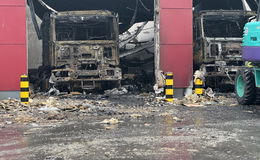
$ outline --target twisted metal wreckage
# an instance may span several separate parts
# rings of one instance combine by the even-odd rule
[[[122,78],[122,73],[119,67],[119,57],[122,58],[148,48],[146,47],[139,45],[133,48],[131,53],[127,52],[123,52],[119,56],[119,47],[123,48],[137,37],[147,23],[144,23],[130,34],[130,32],[119,41],[119,22],[118,15],[109,11],[104,10],[74,11],[67,11],[59,12],[55,10],[42,1],[38,0],[39,4],[50,11],[43,14],[41,28],[40,28],[36,20],[36,15],[32,14],[32,17],[35,28],[39,38],[43,40],[43,52],[42,56],[43,60],[43,64],[39,69],[39,78],[41,82],[42,89],[49,89],[49,82],[54,84],[57,89],[67,91],[100,89],[118,87]],[[135,23],[137,16],[137,11],[140,4],[146,11],[150,11],[141,0],[136,0],[136,2],[133,15],[129,24],[130,27]],[[30,0],[28,1],[31,11],[31,13],[35,13],[35,4]],[[152,42],[150,42],[148,47],[152,47]]]
[[[90,61],[83,65],[83,68],[88,70],[88,76],[93,72],[97,72],[93,76],[96,76],[113,65],[117,70],[110,69],[109,74],[114,76],[114,80],[119,82],[121,80],[121,68],[124,76],[122,78],[127,78],[145,74],[154,76],[154,68],[156,64],[154,61],[154,25],[152,21],[154,17],[154,2],[150,0],[136,0],[134,4],[131,0],[126,1],[112,0],[108,1],[100,0],[93,1],[93,0],[84,1],[84,3],[88,3],[91,5],[81,5],[83,0],[76,0],[72,2],[61,0],[54,1],[48,0],[28,0],[32,13],[36,13],[43,21],[43,27],[46,23],[46,13],[51,13],[52,17],[58,17],[60,11],[87,10],[109,10],[119,14],[120,21],[116,22],[112,22],[113,29],[106,31],[117,36],[122,33],[118,38],[114,37],[114,41],[112,47],[109,51],[101,47],[102,53],[111,55],[112,50],[113,58],[115,63],[106,65],[106,67],[97,67],[96,62],[103,60],[98,60],[94,63]],[[207,85],[213,88],[223,84],[233,84],[235,71],[237,67],[242,65],[240,46],[242,39],[242,35],[243,25],[254,18],[257,5],[257,0],[242,0],[239,2],[236,0],[221,0],[217,2],[212,2],[208,3],[208,0],[194,0],[193,4],[194,8],[194,68],[203,71],[207,80]],[[72,75],[78,78],[82,72],[77,72],[79,71],[71,66],[81,66],[74,63],[75,59],[71,60],[58,64],[58,60],[55,64],[54,70],[44,68],[45,73],[47,71],[49,72],[42,77],[49,77],[62,73],[58,70],[66,71],[66,75]],[[45,63],[50,62],[51,56],[45,56],[54,51],[53,55],[58,55],[59,51],[54,49],[49,49],[46,44],[43,47],[43,58]],[[81,58],[92,57],[85,52],[90,52],[90,46],[97,45],[105,39],[101,38],[90,43],[84,48],[81,54]],[[41,31],[38,26],[35,19],[36,14],[32,14],[35,27],[39,38],[44,38],[46,34]],[[84,79],[81,83],[75,86],[68,85],[67,89],[76,88],[84,88]],[[79,46],[83,44],[70,37],[63,37],[75,42],[69,45]],[[223,24],[220,28],[223,32],[219,33],[211,26],[215,24]],[[64,27],[61,32],[50,32],[56,34],[56,38],[60,38],[64,31]],[[65,48],[59,46],[59,50],[74,52],[70,47]],[[85,88],[95,88],[95,82],[91,81]],[[237,32],[233,34],[229,31],[231,27],[236,29]],[[68,40],[67,41],[58,45],[68,45]],[[98,31],[104,30],[99,27],[95,26]],[[66,15],[73,16],[68,11]],[[43,64],[43,66],[50,66],[50,64]],[[71,70],[74,70],[73,74],[69,74]],[[118,75],[112,74],[111,70]],[[101,83],[96,85],[102,87]],[[95,13],[97,17],[100,13]],[[93,53],[93,58],[97,53]],[[119,28],[115,27],[119,24]],[[128,30],[132,25],[132,29]],[[116,7],[112,4],[117,4]],[[98,35],[92,35],[95,37]],[[141,22],[137,24],[134,23]]]

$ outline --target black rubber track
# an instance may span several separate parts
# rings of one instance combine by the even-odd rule
[[[242,97],[240,97],[238,95],[236,90],[236,96],[239,103],[239,104],[244,105],[250,105],[255,104],[256,97],[256,93],[255,80],[253,72],[251,68],[246,68],[242,67],[237,73],[236,78],[236,82],[239,75],[243,75],[242,76],[245,83],[244,94]]]

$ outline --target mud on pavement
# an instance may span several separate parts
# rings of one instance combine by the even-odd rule
[[[154,94],[150,93],[138,94],[110,94],[106,95],[96,95],[92,94],[86,95],[75,94],[51,97],[39,95],[32,99],[29,106],[25,106],[21,104],[16,100],[8,100],[0,101],[0,136],[0,159],[66,160],[71,159],[144,159],[238,159],[254,159],[259,160],[260,138],[259,134],[260,128],[259,114],[248,107],[238,106],[235,99],[229,95],[211,95],[200,97],[193,95],[186,97],[181,100],[175,100],[174,103],[167,103],[160,98],[156,98]]]

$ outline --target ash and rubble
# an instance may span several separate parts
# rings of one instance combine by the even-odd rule
[[[29,105],[20,104],[19,100],[11,99],[0,101],[0,126],[4,127],[5,125],[18,124],[39,124],[62,123],[68,121],[82,121],[91,116],[109,117],[118,123],[123,119],[126,117],[131,118],[138,118],[142,117],[146,118],[174,114],[174,108],[178,106],[189,107],[199,107],[222,106],[238,106],[237,102],[234,96],[230,94],[224,95],[216,94],[210,89],[206,89],[205,95],[201,96],[194,94],[187,96],[182,99],[175,99],[174,102],[166,102],[163,97],[158,97],[153,93],[134,93],[130,92],[125,88],[120,89],[114,89],[105,91],[105,94],[89,94],[85,95],[78,92],[56,96],[47,96],[41,93],[36,94],[30,101]],[[111,119],[107,119],[106,123],[110,123]]]
[[[23,105],[17,100],[12,99],[8,100],[0,101],[0,130],[14,130],[15,127],[26,131],[19,133],[28,140],[29,145],[24,148],[5,151],[11,155],[16,151],[26,152],[29,159],[86,159],[128,159],[139,159],[141,154],[144,159],[160,159],[161,155],[167,155],[171,152],[174,156],[182,153],[186,155],[187,153],[199,154],[211,147],[227,147],[226,144],[236,145],[241,131],[237,128],[229,130],[237,125],[248,126],[244,124],[246,118],[252,118],[253,114],[249,113],[241,113],[240,107],[233,107],[237,104],[236,100],[232,94],[224,94],[215,93],[210,89],[206,90],[205,95],[201,96],[193,95],[187,96],[182,99],[176,99],[170,103],[165,101],[163,97],[159,97],[152,93],[134,93],[130,91],[123,94],[124,88],[106,91],[107,94],[82,94],[78,93],[62,94],[58,96],[48,96],[38,93],[30,100],[30,106]],[[8,144],[3,143],[2,145],[7,145],[11,143],[8,140]],[[244,131],[248,131],[246,127]]]

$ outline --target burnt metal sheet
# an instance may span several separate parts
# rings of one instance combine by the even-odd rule
[[[2,91],[16,91],[20,90],[19,85],[20,76],[27,73],[27,59],[26,36],[26,17],[25,0],[1,0],[0,3],[0,36],[0,60],[1,58],[0,69],[1,78],[0,89]]]

